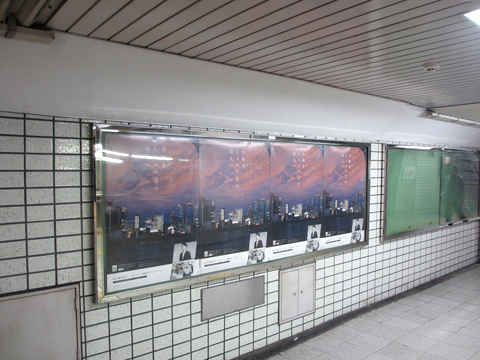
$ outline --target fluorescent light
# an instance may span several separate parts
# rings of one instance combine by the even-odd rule
[[[473,11],[469,13],[463,15],[465,16],[474,22],[478,25],[480,25],[480,9]]]
[[[101,129],[102,132],[109,132],[116,133],[120,131],[118,130],[104,129]]]
[[[129,155],[129,154],[117,152],[112,151],[108,150],[102,150],[103,153],[114,155],[126,157],[130,156]]]
[[[429,150],[433,149],[433,147],[423,146],[416,146],[410,145],[412,146],[396,146],[399,148],[410,149],[425,150]]]
[[[427,117],[433,118],[437,118],[445,120],[448,120],[449,122],[464,125],[480,125],[480,121],[478,121],[467,119],[461,118],[454,116],[437,113],[433,112],[434,111],[429,110],[427,114]]]
[[[102,161],[113,163],[123,163],[123,160],[119,159],[112,158],[108,157],[103,157],[103,156],[99,159]]]
[[[0,35],[9,39],[13,39],[24,40],[39,43],[49,44],[55,39],[53,31],[46,31],[17,26],[12,24],[10,28],[7,24],[0,24]]]
[[[437,113],[433,112],[429,112],[429,114],[428,115],[433,118],[437,117],[440,118],[447,120],[451,120],[453,122],[457,122],[461,119],[460,118],[453,116],[442,114]]]
[[[109,162],[114,163],[123,163],[123,160],[103,156],[103,153],[105,153],[120,156],[129,156],[128,154],[120,153],[107,150],[104,150],[102,145],[100,144],[95,144],[95,158],[101,161]]]
[[[159,157],[154,156],[140,155],[132,155],[133,158],[143,159],[154,160],[172,161],[173,161],[173,158],[161,156]]]

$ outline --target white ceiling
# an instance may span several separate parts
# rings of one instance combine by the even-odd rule
[[[469,1],[453,0],[339,0],[335,1],[319,0],[165,0],[42,0],[0,1],[5,16],[16,9],[37,6],[26,18],[32,20],[24,26],[40,26],[60,31],[179,55],[278,75],[401,101],[431,109],[441,113],[480,121],[480,28],[462,15],[480,7],[480,0]],[[424,71],[423,64],[429,61],[437,61],[441,68],[434,72]]]

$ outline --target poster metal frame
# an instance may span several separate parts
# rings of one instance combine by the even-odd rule
[[[94,187],[94,224],[95,234],[94,238],[95,250],[95,259],[96,303],[102,303],[158,292],[192,286],[203,282],[231,277],[254,272],[263,271],[274,268],[279,268],[301,264],[331,253],[363,247],[369,245],[369,211],[370,189],[370,154],[371,148],[370,143],[322,140],[312,137],[293,135],[260,133],[219,129],[196,128],[171,126],[149,128],[133,126],[98,124],[92,124],[95,146]],[[352,147],[365,149],[365,195],[364,222],[364,240],[360,242],[288,257],[257,264],[253,264],[186,278],[178,279],[169,281],[111,293],[106,293],[105,226],[103,218],[105,207],[105,195],[100,190],[104,181],[102,163],[99,159],[99,149],[101,152],[102,136],[105,132],[116,132],[141,135],[163,135],[199,138],[224,139],[246,141],[263,141],[271,143],[282,143]]]

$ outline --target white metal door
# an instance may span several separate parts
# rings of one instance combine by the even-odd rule
[[[286,271],[280,273],[280,322],[287,321],[296,317],[298,313],[298,270],[296,269]]]
[[[304,315],[313,312],[315,308],[315,267],[314,263],[309,265],[301,268],[299,268],[299,279],[298,284],[299,288],[298,307],[298,315]]]
[[[42,291],[33,292],[0,298],[0,359],[11,360],[23,359],[50,360],[56,359],[69,360],[80,359],[77,353],[79,329],[78,318],[78,286],[70,286]]]
[[[280,271],[280,307],[279,322],[282,323],[315,312],[315,263],[305,265]]]

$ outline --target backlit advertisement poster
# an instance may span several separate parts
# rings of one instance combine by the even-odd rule
[[[364,217],[366,205],[366,158],[364,149],[353,147],[341,147],[325,146],[324,174],[324,191],[323,195],[325,212],[322,234],[325,238],[320,247],[321,248],[328,248],[355,243],[363,242],[365,238],[365,227]]]
[[[367,158],[367,147],[347,147],[338,145],[201,137],[127,131],[111,132],[98,130],[95,150],[97,187],[97,238],[98,254],[97,276],[104,295],[206,275],[265,263],[289,257],[365,242],[365,202]]]
[[[269,145],[261,142],[216,140],[203,139],[200,146],[199,209],[199,226],[201,233],[201,238],[199,247],[202,257],[206,259],[209,266],[203,266],[204,272],[212,272],[224,267],[225,261],[238,261],[243,265],[247,265],[247,258],[251,236],[259,232],[263,232],[263,242],[266,247],[268,233],[270,229],[267,210],[270,174],[269,170],[270,164]],[[227,254],[231,255],[217,263],[210,258]],[[232,253],[244,253],[243,259],[238,257],[232,258]]]
[[[274,259],[305,253],[310,249],[317,248],[313,244],[321,235],[322,218],[323,212],[322,204],[324,169],[324,146],[301,144],[272,144],[271,163],[271,177],[270,181],[273,230],[273,245],[276,249],[272,249]]]
[[[199,199],[198,185],[199,167],[198,142],[193,139],[176,137],[117,134],[106,133],[102,151],[102,161],[104,165],[106,212],[106,262],[107,290],[114,291],[199,274],[198,264],[195,264],[198,235],[195,218]],[[181,258],[182,243],[188,257]]]

